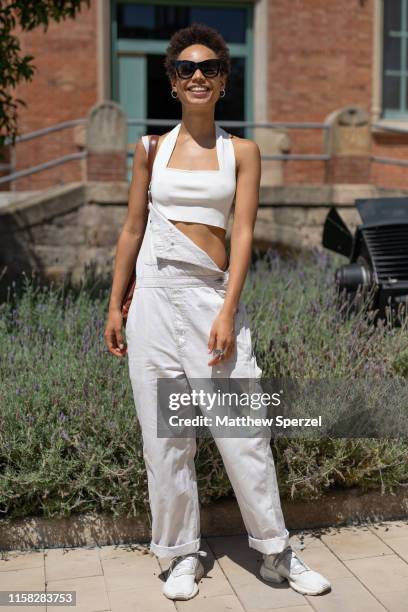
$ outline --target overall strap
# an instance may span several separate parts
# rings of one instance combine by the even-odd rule
[[[220,152],[222,157],[222,161],[223,165],[222,170],[229,175],[235,177],[235,172],[236,162],[235,155],[234,146],[232,142],[232,135],[225,130],[220,126],[218,126],[218,130],[220,143]]]

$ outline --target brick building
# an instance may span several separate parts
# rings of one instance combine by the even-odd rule
[[[317,0],[226,0],[211,1],[177,0],[171,4],[166,0],[91,0],[90,8],[83,7],[76,19],[50,25],[46,33],[39,29],[21,34],[22,52],[34,55],[37,69],[32,82],[19,86],[16,94],[27,102],[27,108],[20,107],[20,131],[23,135],[70,120],[85,119],[93,106],[104,99],[119,102],[129,119],[180,119],[179,103],[170,97],[170,86],[164,73],[163,59],[168,40],[174,31],[194,21],[204,22],[219,29],[229,45],[232,58],[232,71],[225,98],[217,104],[216,121],[225,121],[318,123],[318,127],[304,129],[283,126],[277,129],[233,127],[225,129],[259,142],[263,154],[322,155],[330,149],[322,124],[337,111],[350,107],[359,109],[358,114],[349,113],[350,125],[360,121],[365,130],[357,140],[349,138],[346,148],[337,150],[338,158],[329,168],[326,159],[291,159],[273,162],[271,184],[369,183],[385,187],[408,187],[407,166],[382,163],[377,158],[407,159],[408,132],[388,131],[390,127],[408,129],[408,0],[344,0],[340,2]],[[19,143],[11,155],[12,171],[18,171],[70,154],[86,150],[84,124],[79,124]],[[82,157],[1,185],[0,190],[36,190],[86,179],[86,161]],[[140,125],[128,125],[128,165],[137,138],[147,130]],[[147,132],[165,132],[171,127],[149,125]],[[107,180],[112,179],[106,166]]]

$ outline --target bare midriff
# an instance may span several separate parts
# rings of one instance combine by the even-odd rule
[[[218,267],[222,270],[226,270],[228,263],[228,258],[226,250],[226,232],[223,228],[200,223],[179,221],[169,219],[173,224],[199,247],[205,251]]]

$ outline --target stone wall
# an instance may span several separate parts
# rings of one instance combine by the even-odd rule
[[[93,267],[96,275],[108,275],[112,273],[117,240],[126,217],[129,186],[127,181],[112,182],[87,182],[51,189],[0,209],[0,270],[7,265],[7,277],[15,277],[22,269],[29,273],[32,269],[43,278],[58,280],[68,275],[75,284],[82,279],[87,267]],[[334,205],[352,232],[360,221],[354,202],[355,198],[407,195],[402,191],[378,189],[369,185],[339,185],[335,186],[291,186],[261,187],[259,208],[255,227],[254,246],[262,250],[272,246],[291,251],[302,251],[313,248],[324,250],[321,245],[323,224],[331,206]],[[231,234],[232,214],[227,230],[227,237]]]
[[[7,266],[7,276],[11,277],[24,270],[28,273],[32,270],[45,279],[61,280],[67,274],[75,284],[83,277],[87,266],[93,266],[97,275],[110,274],[117,240],[127,212],[128,183],[124,181],[112,183],[79,183],[53,189],[4,208],[0,212],[0,267]]]

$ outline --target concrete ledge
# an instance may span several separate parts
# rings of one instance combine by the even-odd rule
[[[0,519],[0,550],[26,550],[41,548],[123,544],[150,541],[150,522],[147,513],[136,518],[116,517],[109,515],[86,514],[73,516],[65,519],[46,519],[39,517],[31,517],[24,519]],[[287,527],[291,529],[307,529],[385,520],[408,519],[408,487],[401,487],[392,494],[381,494],[380,490],[363,493],[356,489],[332,492],[317,500],[296,502],[283,500],[282,505]],[[246,533],[237,502],[234,498],[226,498],[201,507],[201,529],[203,537],[218,535],[237,535]]]
[[[81,207],[85,200],[85,191],[86,187],[85,183],[78,182],[67,185],[54,187],[10,204],[0,210],[0,222],[3,232],[8,233],[12,228],[15,232],[49,220],[77,209]]]
[[[108,182],[88,181],[86,184],[86,202],[89,203],[103,204],[127,206],[129,194],[130,183],[126,181],[114,181]]]
[[[261,187],[259,200],[260,208],[264,206],[281,206],[286,207],[291,206],[314,207],[347,206],[354,207],[355,203],[355,199],[362,198],[395,197],[408,196],[408,190],[398,189],[384,188],[369,184],[364,183],[362,184],[339,184],[323,185],[303,184]]]
[[[58,186],[32,194],[28,192],[5,206],[0,206],[0,267],[5,267],[9,278],[33,270],[45,280],[61,281],[65,277],[69,277],[71,282],[76,285],[84,278],[87,266],[94,265],[97,276],[111,275],[116,241],[126,219],[130,184],[124,181],[87,181]],[[333,204],[338,208],[341,217],[352,233],[361,220],[354,203],[357,198],[387,196],[408,196],[408,190],[388,189],[365,184],[298,185],[262,186],[260,190],[260,205],[254,230],[254,248],[263,253],[272,246],[283,254],[297,256],[312,249],[324,250],[322,243],[322,232],[328,211]],[[233,219],[231,214],[227,229],[227,239],[231,238]]]

